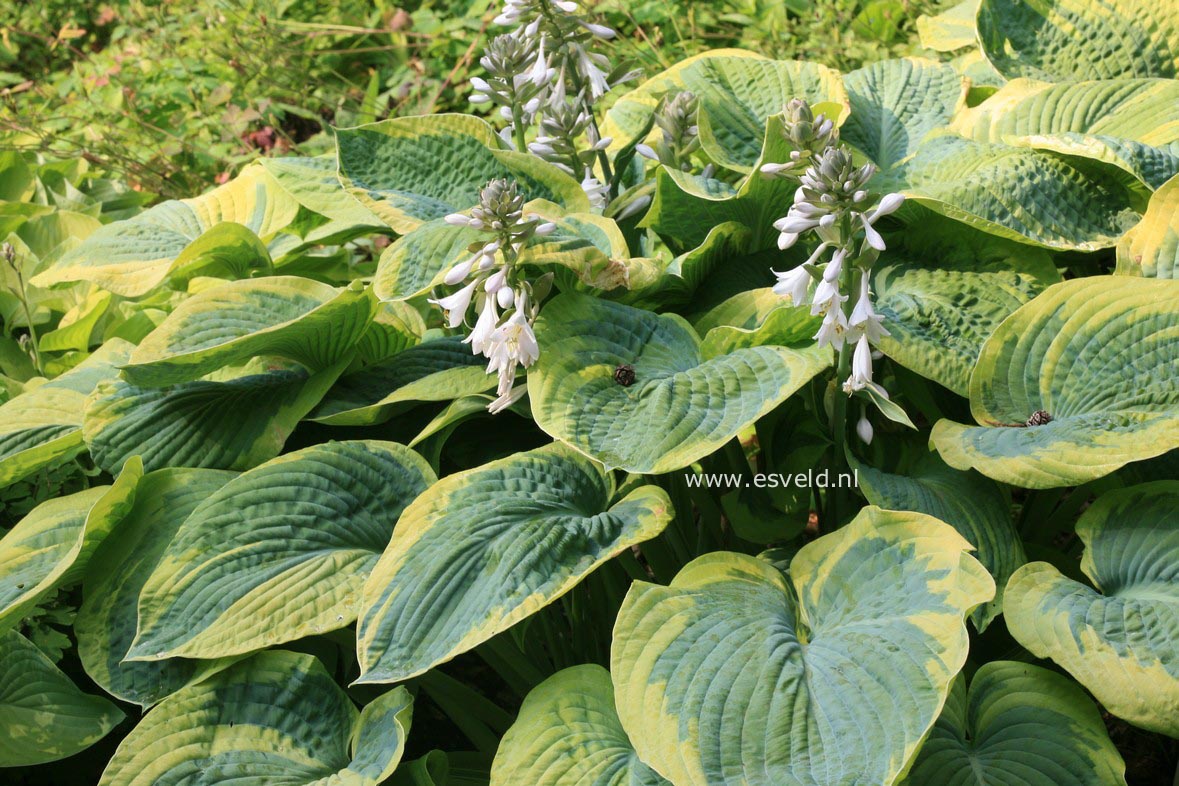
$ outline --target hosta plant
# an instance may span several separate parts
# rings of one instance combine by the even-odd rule
[[[0,763],[33,781],[60,759],[100,785],[193,783],[790,786],[1161,783],[1174,775],[1179,708],[1179,283],[1174,279],[1179,245],[1179,22],[1147,2],[972,0],[922,24],[927,44],[946,58],[885,60],[850,73],[733,50],[713,51],[641,76],[613,55],[612,32],[566,0],[510,0],[499,12],[470,99],[493,113],[402,117],[336,131],[333,156],[260,160],[214,191],[126,215],[65,216],[22,158],[2,159],[5,277],[0,482],[12,487],[73,467],[87,488],[46,499],[14,519],[0,541]]]

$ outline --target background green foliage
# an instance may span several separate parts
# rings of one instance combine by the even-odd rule
[[[482,73],[477,61],[496,5],[485,0],[206,0],[200,2],[119,0],[102,3],[55,0],[19,5],[0,25],[0,143],[66,158],[81,156],[103,171],[163,198],[180,198],[200,192],[263,152],[319,154],[332,146],[324,127],[345,127],[389,116],[472,110],[466,100],[468,77]],[[621,33],[618,52],[651,72],[710,48],[742,46],[775,58],[811,59],[848,71],[864,62],[914,50],[916,17],[938,5],[937,0],[731,0],[699,4],[686,0],[604,0],[593,8]]]

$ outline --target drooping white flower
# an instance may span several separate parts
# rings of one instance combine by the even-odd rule
[[[456,328],[463,323],[476,286],[479,283],[477,279],[472,281],[461,289],[450,295],[436,300],[429,301],[446,311],[448,320],[448,328]]]
[[[864,214],[860,214],[861,221],[865,234],[865,239],[867,244],[878,251],[884,251],[886,247],[885,243],[881,235],[877,232],[868,219]]]
[[[580,185],[593,207],[598,210],[606,208],[609,189],[608,185],[601,182],[594,176],[591,170],[587,168]]]
[[[489,294],[495,294],[505,285],[507,276],[505,268],[502,268],[489,276],[484,285],[485,292]]]
[[[773,292],[781,296],[790,297],[794,306],[802,306],[808,302],[807,297],[812,278],[811,274],[801,265],[784,272],[771,271],[777,276],[778,281],[773,287]]]
[[[496,297],[486,297],[480,314],[471,333],[463,342],[471,344],[473,354],[483,354],[488,342],[496,328],[499,318],[496,306]]]
[[[825,314],[823,322],[814,337],[819,347],[831,346],[837,350],[843,349],[847,325],[846,318],[841,308],[832,308]]]
[[[500,394],[494,401],[489,404],[487,409],[490,414],[496,414],[508,408],[522,398],[527,391],[527,386],[522,384],[511,388],[507,394]]]
[[[860,439],[866,444],[871,444],[874,435],[874,431],[872,426],[866,415],[861,415],[856,424],[856,432]]]
[[[871,348],[867,336],[861,335],[856,344],[852,359],[852,367],[851,374],[844,384],[844,390],[848,393],[860,390],[873,385],[872,378],[872,365]]]
[[[842,312],[841,304],[847,300],[848,296],[840,294],[838,283],[825,280],[819,282],[811,301],[812,305],[811,311],[812,315],[825,315],[833,311]],[[846,319],[844,325],[846,326]]]
[[[515,381],[518,365],[529,366],[539,357],[539,348],[531,326],[522,309],[517,311],[491,333],[484,347],[484,353],[489,359],[487,373],[497,373],[499,377],[497,392],[498,396],[503,397],[509,394]]]
[[[445,284],[451,286],[459,284],[466,279],[475,263],[483,255],[478,254],[468,259],[455,264],[446,274],[443,280]]]
[[[873,222],[878,218],[892,213],[899,209],[905,200],[905,196],[899,193],[891,193],[884,196],[876,207],[869,213],[869,220]]]
[[[516,292],[509,286],[502,286],[496,293],[496,299],[500,307],[506,309],[510,307],[516,298]]]
[[[874,311],[871,302],[869,275],[866,270],[861,276],[859,296],[854,306],[849,322],[849,331],[853,337],[864,336],[873,344],[878,343],[880,338],[891,335],[883,326],[883,317]]]

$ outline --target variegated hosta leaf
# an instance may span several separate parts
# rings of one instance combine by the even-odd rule
[[[995,598],[971,613],[976,629],[983,631],[1002,610],[1003,588],[1013,572],[1027,561],[1022,542],[1013,524],[1009,496],[998,484],[974,472],[961,472],[948,467],[934,454],[928,454],[905,474],[890,474],[863,464],[857,465],[859,488],[870,503],[886,509],[925,513],[950,524],[975,548],[977,558],[995,580],[997,587]]]
[[[878,342],[882,351],[899,364],[964,396],[968,395],[969,378],[984,342],[1003,319],[1061,277],[1047,252],[1003,239],[970,231],[943,219],[928,217],[906,229],[902,239],[882,255],[872,275],[877,311],[885,317],[889,336]]]
[[[420,343],[427,329],[425,320],[418,308],[406,302],[384,302],[378,306],[372,322],[361,338],[356,347],[359,360],[366,364],[378,363],[388,359]]]
[[[138,486],[134,506],[113,533],[100,544],[93,557],[94,569],[87,572],[83,586],[84,599],[74,623],[79,655],[87,674],[105,691],[122,700],[147,707],[227,663],[178,659],[150,663],[123,661],[135,636],[138,619],[137,601],[144,584],[179,527],[195,507],[236,475],[230,472],[200,469],[167,469],[145,474]]]
[[[1173,383],[1179,363],[1179,282],[1112,276],[1100,276],[1066,281],[1048,288],[1005,320],[984,345],[970,381],[971,412],[979,427],[940,420],[932,431],[931,442],[949,465],[960,469],[973,468],[996,480],[1027,488],[1050,488],[1080,484],[1107,475],[1125,464],[1157,456],[1179,446],[1179,388]],[[1043,425],[1023,426],[1036,412],[1046,412],[1053,420]]]
[[[99,381],[117,376],[119,365],[127,360],[134,345],[120,339],[112,339],[69,372],[25,392],[0,405],[0,487],[6,486],[40,469],[66,461],[84,450],[82,430],[84,404]]]
[[[1039,657],[1051,658],[1081,682],[1111,713],[1141,727],[1179,738],[1179,577],[1179,530],[1174,523],[1179,503],[1179,480],[1144,484],[1105,493],[1079,519],[1076,530],[1086,549],[1080,567],[1095,587],[1069,579],[1048,563],[1030,563],[1015,573],[1007,586],[1007,625],[1017,641]]]
[[[427,222],[477,205],[480,191],[492,178],[515,179],[528,199],[544,199],[558,203],[570,211],[589,211],[589,202],[577,181],[554,166],[532,155],[508,150],[490,126],[480,118],[456,113],[396,118],[336,132],[340,179],[346,191],[400,234],[407,234]]]
[[[694,56],[678,63],[621,96],[608,113],[603,133],[619,140],[634,138],[642,129],[661,97],[688,90],[698,97],[701,144],[711,159],[721,165],[743,172],[751,171],[761,152],[766,118],[782,111],[783,105],[792,98],[803,98],[840,120],[846,115],[847,100],[838,72],[820,65],[798,61],[773,61],[749,51],[721,49]]]
[[[470,345],[463,343],[462,337],[455,336],[430,340],[410,348],[382,362],[344,375],[327,394],[311,414],[310,419],[332,426],[372,425],[386,421],[401,409],[418,402],[447,401],[482,392],[494,387],[497,377],[486,374],[486,359],[472,353]]]
[[[922,47],[940,52],[951,52],[977,45],[976,20],[979,0],[965,0],[934,16],[922,15],[917,20],[916,26]]]
[[[831,363],[830,354],[811,345],[799,350],[780,346],[749,346],[711,357],[703,350],[699,336],[677,315],[661,315],[568,292],[547,304],[536,327],[542,355],[529,374],[529,396],[535,421],[546,432],[609,466],[637,473],[659,474],[683,467],[712,452],[784,400]],[[636,380],[626,387],[613,380],[619,365],[633,366]]]
[[[1118,79],[1053,84],[1016,78],[975,108],[962,111],[950,125],[951,130],[982,143],[1001,142],[1103,160],[1127,171],[1155,189],[1179,170],[1179,82],[1171,79]]]
[[[618,294],[611,293],[611,298],[628,304],[655,310],[670,305],[681,305],[690,301],[691,296],[720,265],[731,265],[734,259],[746,254],[754,234],[751,229],[737,221],[727,221],[711,227],[699,245],[671,258],[652,281],[644,285],[631,281],[629,290]]]
[[[1117,274],[1152,278],[1179,279],[1179,174],[1158,189],[1152,197],[1142,221],[1122,237],[1117,246]]]
[[[361,587],[389,541],[394,526],[405,507],[436,480],[431,468],[417,453],[393,442],[349,441],[313,446],[272,460],[229,481],[199,505],[181,525],[146,582],[139,599],[139,626],[128,660],[157,660],[175,657],[213,658],[238,654],[348,626],[356,617]]]
[[[98,486],[73,494],[46,500],[21,519],[0,541],[0,631],[13,627],[42,598],[57,588],[69,585],[80,579],[94,550],[129,510],[135,497],[136,486],[142,474],[142,465],[137,458],[131,458],[111,486]]]
[[[865,154],[882,169],[888,169],[909,156],[929,132],[946,124],[965,99],[965,81],[950,66],[920,58],[906,58],[876,62],[848,74],[843,78],[852,112],[841,130],[841,139]]]
[[[80,246],[51,268],[35,277],[33,284],[44,286],[73,281],[91,281],[119,295],[138,298],[163,282],[176,268],[195,263],[210,254],[227,255],[247,266],[260,247],[244,239],[239,230],[201,240],[202,236],[224,222],[240,225],[256,238],[266,239],[289,224],[295,218],[299,205],[259,166],[250,166],[234,180],[199,197],[165,202],[130,219],[107,225],[97,230]],[[224,249],[219,248],[224,240],[230,244]]]
[[[562,670],[535,687],[525,699],[516,721],[501,740],[492,768],[490,786],[573,786],[669,786],[668,782],[639,760],[617,716],[613,686],[609,672],[597,665],[581,665]]]
[[[356,283],[343,290],[309,279],[287,275],[235,281],[200,292],[186,299],[132,352],[129,364],[123,367],[123,375],[138,386],[157,387],[197,379],[217,369],[263,355],[276,355],[294,360],[313,370],[329,367],[344,358],[365,332],[376,309],[371,293]]]
[[[1171,4],[1152,0],[1042,0],[1034,3],[1017,0],[981,0],[977,19],[978,33],[984,54],[1006,78],[1028,77],[1050,81],[1131,77],[1174,77],[1179,75],[1179,17]]]
[[[1030,664],[1007,661],[996,661],[984,664],[972,678],[968,694],[962,674],[956,679],[944,709],[918,754],[904,786],[1116,786],[1125,784],[1125,764],[1109,737],[1097,707],[1074,682],[1057,673]]]
[[[0,768],[36,765],[65,758],[86,749],[109,733],[125,716],[116,706],[104,698],[84,693],[33,644],[14,630],[0,632]]]
[[[732,223],[744,227],[748,234],[740,239],[745,254],[775,247],[778,232],[772,226],[792,201],[797,184],[790,179],[766,177],[758,171],[752,172],[735,186],[724,180],[681,172],[670,168],[660,168],[657,173],[652,204],[640,225],[653,230],[678,248],[688,250],[704,245],[720,226]],[[784,136],[781,117],[775,114],[765,124],[762,153],[755,170],[762,164],[787,161],[792,148]]]
[[[403,686],[383,694],[359,712],[315,657],[283,651],[266,651],[240,662],[204,681],[181,690],[156,706],[121,743],[100,779],[100,786],[184,786],[201,783],[241,786],[335,786],[377,786],[393,773],[402,756],[412,714],[412,698]]]
[[[312,373],[291,362],[259,358],[243,367],[216,373],[215,378],[185,382],[164,387],[141,387],[120,378],[101,382],[86,404],[83,432],[94,462],[108,471],[132,456],[140,456],[149,471],[167,467],[198,467],[243,470],[253,467],[277,455],[300,420],[318,403],[349,362],[347,358],[326,369]]]
[[[559,443],[522,453],[444,478],[411,504],[402,517],[387,548],[365,583],[357,634],[362,683],[401,681],[421,673],[493,637],[566,593],[594,569],[628,547],[653,538],[665,527],[672,514],[667,494],[655,486],[641,486],[611,506],[614,489],[612,477],[597,464]]]
[[[290,196],[304,207],[343,225],[382,227],[384,222],[345,191],[337,173],[336,156],[328,154],[314,157],[261,158],[259,163]]]
[[[89,349],[95,326],[106,313],[112,301],[112,293],[93,286],[90,292],[83,297],[62,316],[57,328],[40,336],[38,346],[41,352],[60,352],[72,350],[85,352]]]
[[[947,134],[932,137],[919,146],[911,159],[875,180],[872,186],[887,191],[901,191],[913,201],[983,231],[1025,243],[1062,250],[1093,250],[1113,246],[1121,234],[1137,222],[1139,215],[1131,207],[1132,195],[1118,170],[1097,162],[1067,157],[1040,150],[997,143],[985,144]]]
[[[970,545],[949,526],[924,514],[887,512],[869,506],[848,525],[803,547],[790,563],[789,578],[761,558],[718,551],[691,561],[667,587],[636,581],[625,598],[615,626],[611,662],[618,713],[639,757],[676,786],[708,786],[740,783],[749,786],[818,786],[895,783],[938,715],[954,677],[965,661],[968,644],[964,615],[993,596],[995,586],[983,567],[967,553]]]
[[[436,218],[397,240],[382,253],[373,283],[374,294],[383,300],[401,300],[424,294],[443,282],[444,274],[455,264],[472,256],[468,248],[472,243],[489,241],[491,237],[484,232],[467,227],[456,227]],[[614,221],[592,213],[574,213],[566,215],[545,215],[557,226],[549,235],[532,237],[522,249],[517,263],[564,267],[574,272],[582,283],[604,289],[625,285],[625,280],[610,281],[612,267],[630,256],[624,236]]]

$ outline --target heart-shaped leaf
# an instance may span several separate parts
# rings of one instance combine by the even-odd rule
[[[988,786],[1125,786],[1125,764],[1110,739],[1096,706],[1074,682],[1059,674],[1030,664],[1007,661],[994,661],[983,665],[973,676],[968,693],[962,675],[955,682],[944,709],[919,752],[904,786],[946,786],[950,784],[984,784]]]
[[[365,584],[357,636],[362,675],[358,682],[393,682],[413,677],[487,640],[562,596],[601,564],[628,547],[650,539],[660,533],[672,516],[668,495],[656,486],[641,486],[611,506],[614,490],[612,477],[597,464],[562,445],[549,445],[443,478],[407,508],[387,548]]]
[[[112,339],[70,371],[50,381],[29,390],[0,405],[0,487],[6,486],[39,470],[68,460],[84,450],[82,428],[84,407],[87,398],[101,380],[115,377],[119,373],[117,367],[129,357],[133,345],[121,339]]]
[[[346,192],[337,174],[337,162],[335,156],[331,154],[313,157],[261,158],[259,163],[290,196],[304,207],[343,225],[382,227],[383,221]]]
[[[386,421],[401,409],[418,402],[447,401],[482,392],[494,386],[497,377],[487,375],[485,358],[474,354],[460,336],[452,336],[427,341],[381,362],[344,375],[327,394],[312,413],[310,419],[332,426],[374,425]]]
[[[0,767],[16,767],[40,764],[65,758],[86,749],[105,736],[123,719],[124,715],[116,706],[104,698],[84,693],[33,644],[15,631],[0,632]]]
[[[881,176],[872,184],[881,190],[902,192],[910,199],[948,217],[988,232],[1024,243],[1062,250],[1094,250],[1113,246],[1119,237],[1140,218],[1131,206],[1134,198],[1117,169],[1089,160],[1057,155],[1047,151],[998,143],[982,143],[949,134],[933,136],[920,145],[908,161]]]
[[[923,15],[918,18],[916,25],[922,47],[940,52],[952,52],[977,45],[976,19],[979,0],[965,0],[936,15]]]
[[[73,494],[49,499],[37,506],[0,539],[0,631],[13,627],[42,598],[54,590],[78,581],[95,549],[129,510],[135,497],[136,486],[142,474],[142,465],[138,458],[131,458],[112,486],[95,487]]]
[[[121,743],[100,779],[100,786],[178,786],[200,782],[249,786],[324,786],[331,784],[378,786],[394,771],[402,756],[412,713],[412,698],[402,686],[382,695],[359,712],[315,657],[283,651],[266,651],[205,680],[181,690],[156,706]]]
[[[700,338],[687,323],[675,315],[656,315],[651,312],[568,292],[547,303],[536,327],[541,356],[529,375],[529,394],[534,418],[541,429],[606,464],[633,472],[657,474],[683,467],[711,453],[785,399],[831,363],[830,353],[813,347],[794,349],[778,346],[751,346],[711,357],[702,351]],[[615,371],[626,364],[634,368],[634,384],[622,385],[615,380]]]
[[[342,290],[302,277],[278,276],[229,282],[186,298],[134,351],[122,372],[129,381],[145,387],[156,387],[194,380],[220,368],[263,355],[276,355],[294,360],[313,370],[324,369],[343,359],[366,331],[376,309],[371,294],[356,284]]]
[[[1130,462],[1151,458],[1179,446],[1179,388],[1174,383],[1174,369],[1179,367],[1179,283],[1109,275],[1070,280],[1048,288],[1005,320],[985,343],[970,381],[971,412],[980,427],[941,420],[934,427],[930,440],[948,464],[959,469],[974,468],[996,480],[1027,488],[1047,488],[1075,485],[1101,477]],[[1048,414],[1052,422],[1024,427],[1037,412]]]
[[[964,615],[993,596],[994,584],[981,565],[966,553],[970,545],[951,527],[924,514],[887,512],[870,506],[845,527],[803,546],[791,562],[788,578],[766,561],[741,554],[717,551],[690,562],[667,587],[637,581],[625,597],[614,631],[611,665],[619,716],[640,758],[677,786],[741,783],[750,786],[817,786],[895,783],[939,714],[952,680],[965,661],[968,644]]]
[[[903,237],[883,254],[873,271],[872,282],[876,292],[875,305],[891,335],[880,340],[880,349],[899,364],[964,396],[968,394],[970,375],[983,344],[1002,320],[1061,278],[1047,252],[997,237],[972,232],[942,219],[931,217],[905,229]]]
[[[84,599],[75,621],[79,657],[88,675],[105,691],[122,700],[147,707],[227,664],[176,659],[151,663],[123,661],[135,636],[138,619],[137,601],[143,586],[179,527],[197,505],[235,476],[232,472],[200,469],[167,469],[145,474],[137,487],[134,505],[115,531],[100,544],[93,554],[94,569],[87,572],[83,585]]]
[[[530,154],[509,151],[490,126],[482,120],[469,115],[447,114],[396,118],[336,132],[340,179],[348,193],[400,234],[407,234],[427,222],[477,205],[480,191],[492,178],[515,179],[528,199],[545,199],[557,203],[571,211],[589,211],[590,205],[578,182],[553,165]]]
[[[96,464],[108,470],[133,456],[140,456],[149,471],[166,467],[198,467],[243,470],[253,467],[277,455],[300,420],[318,403],[349,362],[348,358],[322,371],[310,373],[294,363],[261,359],[216,375],[217,379],[199,380],[161,387],[140,387],[121,378],[100,383],[86,404],[83,435]]]
[[[588,786],[669,786],[665,780],[640,761],[619,721],[615,707],[614,690],[609,672],[597,665],[583,665],[564,669],[541,683],[528,694],[515,722],[502,739],[492,767],[491,786],[563,786],[568,783]]]
[[[1160,187],[1151,198],[1146,212],[1141,222],[1122,237],[1117,246],[1117,274],[1167,279],[1179,279],[1179,174]]]
[[[852,111],[841,131],[841,139],[861,151],[882,169],[888,169],[909,156],[928,132],[946,124],[965,99],[965,82],[950,66],[919,58],[907,58],[876,62],[846,75],[844,81]]]
[[[981,0],[976,25],[982,50],[997,70],[1007,78],[1028,77],[1052,81],[1130,77],[1174,77],[1179,75],[1179,19],[1170,5],[1149,0],[1047,0],[1031,3],[1014,0]]]
[[[1093,158],[1120,167],[1155,189],[1179,170],[1179,91],[1179,82],[1171,79],[1115,79],[1052,84],[1024,79],[1010,81],[980,105],[959,113],[949,127],[956,132],[982,143],[1001,142]]]
[[[1080,567],[1094,588],[1068,578],[1046,562],[1029,563],[1014,574],[1007,586],[1005,615],[1012,635],[1035,655],[1052,659],[1080,681],[1111,713],[1144,728],[1179,737],[1179,657],[1175,644],[1179,634],[1179,531],[1173,522],[1179,501],[1179,481],[1159,481],[1104,493],[1080,518],[1075,529],[1086,548]]]
[[[35,277],[33,283],[44,286],[73,281],[91,281],[108,290],[127,297],[139,297],[160,285],[177,267],[189,264],[208,254],[227,254],[247,267],[259,248],[256,238],[266,239],[292,222],[300,206],[259,166],[250,166],[232,181],[204,195],[191,199],[167,201],[130,219],[105,226],[94,232],[82,245],[62,258],[56,265]],[[229,234],[205,239],[202,245],[190,249],[207,232],[226,222],[242,226],[239,230],[217,230]],[[223,252],[218,250],[224,241],[229,244]],[[242,230],[255,241],[243,237]]]
[[[857,464],[859,489],[870,503],[886,509],[925,513],[951,525],[975,548],[978,559],[996,581],[997,589],[995,599],[972,612],[972,620],[979,631],[983,631],[1002,610],[1003,589],[1013,572],[1027,561],[1022,542],[1012,520],[1010,498],[998,484],[974,472],[961,472],[948,467],[934,454],[927,454],[904,474],[886,473],[863,464]]]
[[[211,658],[239,654],[347,626],[355,619],[362,585],[388,543],[395,524],[405,507],[435,480],[435,475],[421,456],[395,442],[349,441],[314,446],[276,458],[229,481],[198,506],[179,528],[143,588],[139,599],[139,629],[127,659],[156,660],[174,657]]]

